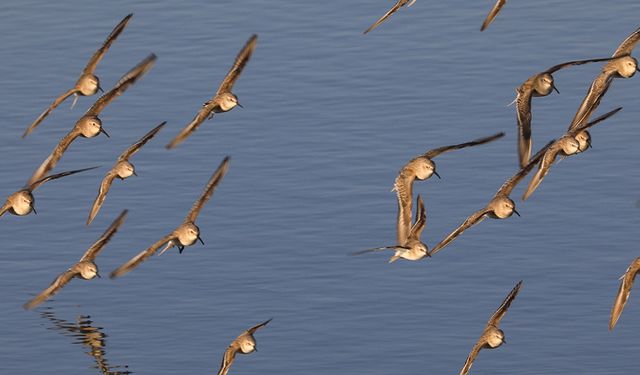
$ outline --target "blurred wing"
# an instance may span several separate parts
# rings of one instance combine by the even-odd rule
[[[461,234],[467,229],[481,222],[490,211],[485,208],[476,212],[470,216],[457,228],[444,239],[434,247],[430,254],[432,256],[446,246]]]
[[[520,165],[522,168],[527,164],[530,159],[531,151],[531,117],[532,119],[531,110],[531,104],[532,92],[531,88],[525,90],[521,87],[517,90],[516,109],[519,133],[518,144],[518,150]]]
[[[618,47],[614,53],[612,57],[619,57],[631,54],[635,46],[640,39],[640,28],[638,28],[623,41]]]
[[[140,150],[150,139],[154,137],[157,133],[166,123],[166,121],[164,121],[146,134],[139,140],[125,151],[119,156],[118,161],[124,161],[128,160],[131,156]]]
[[[482,348],[486,343],[483,335],[474,346],[471,351],[467,358],[463,367],[460,372],[460,375],[467,375],[475,359],[479,353]]]
[[[580,126],[587,121],[598,106],[602,98],[608,90],[613,80],[615,71],[611,71],[609,72],[602,72],[592,83],[587,93],[575,115],[570,125],[569,130],[572,130]]]
[[[90,59],[87,64],[83,71],[83,75],[88,74],[93,74],[98,64],[113,43],[125,28],[133,14],[129,14],[121,20],[115,27],[109,35],[103,44],[94,54]]]
[[[76,88],[74,87],[61,95],[55,99],[53,103],[29,126],[25,131],[22,136],[23,139],[32,132],[50,113],[52,111],[58,106],[65,100],[72,95],[77,92]]]
[[[600,59],[595,59],[579,60],[571,61],[559,64],[552,67],[545,71],[545,73],[552,74],[561,69],[571,66],[587,64],[587,63],[600,62],[610,61],[612,58],[598,58]]]
[[[493,21],[502,8],[506,3],[506,0],[498,0],[490,11],[483,23],[481,27],[480,31],[484,31]]]
[[[69,269],[63,273],[58,276],[49,286],[33,299],[23,305],[24,309],[28,310],[33,308],[37,306],[55,294],[69,282],[77,273]]]
[[[640,268],[640,258],[637,258],[628,268],[623,277],[611,311],[609,326],[609,330],[612,330],[615,326],[622,312],[629,297],[634,280]]]
[[[52,170],[73,141],[79,136],[80,136],[81,132],[77,127],[74,127],[68,134],[63,137],[53,151],[34,173],[27,182],[26,186],[31,186],[48,174]]]
[[[88,249],[80,260],[80,262],[85,261],[91,261],[93,262],[98,254],[110,240],[124,222],[126,218],[128,210],[124,209],[122,212],[107,229],[97,241]]]
[[[488,325],[491,325],[498,328],[500,322],[506,313],[510,305],[517,295],[518,294],[522,284],[522,281],[519,281],[516,285],[510,292],[504,300],[500,306],[488,321]]]
[[[404,244],[408,238],[411,226],[412,206],[412,188],[414,177],[405,175],[401,170],[395,181],[393,190],[397,191],[396,192],[398,206],[397,223],[397,244]]]
[[[101,182],[98,194],[94,201],[88,218],[86,224],[88,225],[92,222],[99,211],[106,197],[111,185],[117,174],[111,169],[105,176]]]
[[[87,111],[85,115],[98,116],[104,108],[116,98],[121,95],[140,78],[145,75],[154,64],[156,60],[156,54],[151,54],[142,61],[123,76],[112,89],[99,98]]]
[[[522,198],[523,200],[527,200],[533,193],[538,187],[548,172],[551,166],[554,162],[556,158],[559,151],[558,147],[549,147],[545,152],[540,163],[539,168],[535,175],[532,178]]]
[[[515,187],[531,170],[540,160],[544,155],[546,150],[556,141],[552,140],[535,154],[520,171],[506,181],[501,187],[498,191],[495,196],[502,195],[509,196]]]
[[[171,241],[177,238],[173,233],[166,236],[152,245],[152,246],[145,250],[141,252],[133,258],[115,270],[110,273],[110,278],[115,279],[113,278],[119,277],[131,271],[132,270],[152,255],[161,247],[170,241]]]
[[[253,34],[246,43],[244,47],[240,51],[237,56],[232,67],[217,90],[216,95],[223,94],[221,93],[231,92],[233,85],[240,75],[245,66],[249,60],[255,48],[257,41],[257,35]]]
[[[90,170],[98,168],[97,166],[93,167],[76,170],[69,171],[56,174],[45,177],[38,180],[28,186],[29,191],[33,191],[38,187],[46,182],[63,177],[75,174],[81,172]]]
[[[186,125],[176,137],[168,144],[166,146],[167,149],[171,149],[175,147],[181,143],[197,129],[207,118],[212,112],[216,105],[212,106],[208,104],[211,102],[206,102],[201,108],[197,114],[190,123]]]
[[[212,176],[199,199],[195,202],[185,219],[185,222],[195,222],[196,219],[200,211],[205,204],[211,197],[216,187],[220,182],[222,180],[228,169],[230,157],[226,156],[223,160],[217,169]]]
[[[351,255],[360,255],[371,252],[377,252],[386,250],[405,251],[410,250],[409,248],[404,246],[397,245],[395,246],[390,246],[374,248],[364,250],[351,253]]]
[[[8,200],[0,207],[0,217],[2,217],[11,207],[11,205]]]
[[[377,27],[387,19],[393,14],[399,10],[399,9],[407,2],[402,0],[398,0],[396,4],[385,14],[372,25],[364,32],[365,35]]]
[[[239,349],[236,345],[232,345],[235,343],[232,343],[226,350],[223,357],[222,361],[221,366],[218,372],[218,375],[227,375],[228,372],[235,358],[236,353]]]
[[[426,225],[426,211],[424,206],[423,201],[420,195],[418,195],[417,202],[416,221],[412,227],[408,238],[412,238],[418,240],[419,240],[422,233]]]
[[[578,135],[581,131],[585,130],[601,122],[614,115],[622,109],[622,107],[619,107],[609,112],[608,112],[592,121],[591,122],[581,126],[579,126],[569,131],[568,134],[574,136]]]
[[[428,151],[423,156],[431,159],[443,153],[450,151],[483,144],[499,139],[505,135],[504,131],[494,135],[487,137],[481,138],[468,142],[460,144],[442,147]]]
[[[246,331],[248,334],[252,335],[259,329],[267,325],[272,319],[271,317],[271,319],[252,327]]]

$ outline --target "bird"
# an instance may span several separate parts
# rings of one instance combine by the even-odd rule
[[[569,131],[563,136],[555,141],[546,149],[544,154],[540,160],[538,170],[535,175],[531,179],[527,188],[523,195],[522,199],[527,200],[538,187],[559,155],[566,157],[580,152],[580,143],[582,138],[577,138],[585,134],[587,129],[612,116],[623,108],[619,107],[603,115],[591,122]],[[590,143],[589,139],[581,141]]]
[[[483,221],[487,216],[496,219],[505,219],[511,217],[514,213],[520,217],[519,213],[515,208],[515,203],[509,196],[515,187],[530,171],[537,162],[543,155],[546,150],[554,141],[547,144],[544,148],[537,152],[528,164],[505,182],[487,205],[470,216],[459,226],[432,249],[430,253],[431,257],[441,250],[461,234],[467,229]]]
[[[531,103],[532,97],[542,97],[550,94],[554,89],[559,95],[559,92],[554,82],[552,74],[566,67],[596,62],[608,61],[612,58],[604,58],[602,59],[594,59],[570,61],[556,65],[542,72],[536,74],[530,77],[516,89],[517,96],[515,100],[518,128],[518,150],[520,167],[524,167],[528,163],[531,152]]]
[[[621,282],[612,308],[609,324],[609,330],[613,330],[622,312],[629,297],[634,280],[640,270],[640,257],[638,257],[630,264],[625,273],[621,278]]]
[[[34,298],[23,305],[24,309],[28,310],[37,306],[58,292],[68,283],[74,278],[80,278],[86,280],[90,280],[96,277],[100,277],[97,264],[96,265],[95,260],[100,251],[104,248],[123,223],[126,218],[128,210],[124,210],[114,221],[101,236],[84,254],[77,263],[72,266],[66,271],[61,274],[44,290]]]
[[[632,78],[638,70],[639,72],[638,62],[631,54],[634,48],[640,39],[640,28],[638,28],[625,39],[618,47],[612,56],[612,60],[605,64],[599,75],[594,79],[569,126],[569,130],[572,130],[587,122],[599,105],[602,98],[608,90],[614,78]],[[580,141],[580,151],[584,151],[590,147],[590,135],[588,131],[584,130],[579,135]]]
[[[25,216],[32,212],[36,215],[35,204],[35,200],[33,193],[36,188],[49,181],[81,172],[94,169],[99,167],[94,167],[68,171],[43,177],[33,182],[28,184],[22,189],[15,192],[9,196],[4,204],[0,209],[0,217],[6,212],[19,216]]]
[[[97,66],[113,43],[126,27],[133,14],[128,14],[114,28],[100,48],[95,52],[88,62],[79,78],[73,87],[55,99],[53,103],[28,127],[21,137],[24,138],[28,135],[57,107],[65,100],[72,95],[74,95],[73,108],[79,95],[84,96],[90,96],[95,94],[99,91],[103,91],[101,87],[99,78],[94,74]]]
[[[156,60],[156,54],[150,54],[121,78],[112,89],[99,98],[75,124],[71,131],[61,139],[47,159],[43,162],[30,179],[30,183],[51,171],[74,140],[79,137],[88,138],[92,138],[101,133],[108,137],[108,133],[104,130],[102,122],[98,116],[114,99],[121,95],[153,66]]]
[[[255,339],[253,335],[257,330],[267,325],[272,319],[266,321],[248,329],[235,339],[234,339],[225,351],[220,368],[217,375],[226,375],[234,360],[237,353],[245,354],[249,354],[257,350]]]
[[[174,246],[178,247],[179,253],[182,253],[185,247],[193,244],[199,240],[204,246],[204,242],[200,236],[200,230],[195,221],[199,213],[205,204],[211,197],[216,187],[222,180],[228,169],[230,157],[226,156],[210,179],[200,197],[194,204],[181,225],[168,235],[164,237],[119,267],[110,274],[111,279],[117,278],[131,271],[156,252],[160,247],[165,246],[159,254],[160,255]]]
[[[522,281],[521,279],[511,291],[496,311],[489,320],[481,336],[472,349],[466,360],[464,365],[460,372],[460,375],[467,375],[474,361],[481,349],[493,349],[497,348],[506,342],[504,332],[499,327],[500,322],[506,313],[510,305],[519,292],[522,285]]]
[[[445,146],[430,150],[406,163],[401,169],[396,177],[392,191],[396,192],[398,207],[397,230],[397,244],[403,244],[406,240],[411,226],[412,204],[413,197],[412,192],[414,180],[426,180],[435,174],[439,179],[440,177],[436,170],[436,164],[432,159],[441,154],[450,151],[483,144],[496,140],[504,136],[503,131],[492,136],[476,139],[472,141],[455,145]]]
[[[184,127],[181,131],[170,143],[166,145],[166,149],[172,149],[181,143],[195,131],[204,121],[213,117],[215,113],[227,112],[238,106],[244,108],[239,102],[238,98],[232,91],[233,86],[251,57],[257,43],[257,35],[253,34],[246,43],[237,55],[233,65],[218,88],[214,96],[209,101],[205,102],[191,122]]]
[[[101,182],[97,196],[94,201],[88,218],[86,224],[89,225],[93,220],[99,211],[115,178],[119,178],[120,180],[124,180],[132,175],[137,176],[134,165],[129,162],[129,158],[137,152],[167,123],[163,122],[142,137],[142,138],[132,145],[119,156],[116,163],[107,173]]]
[[[367,34],[389,18],[393,14],[398,11],[401,7],[405,6],[410,7],[417,1],[415,0],[397,0],[396,4],[386,13],[372,25],[366,30],[365,30],[363,34]]]
[[[418,194],[417,202],[416,221],[407,231],[409,234],[407,239],[404,243],[393,246],[382,247],[364,250],[352,254],[354,255],[358,255],[370,252],[389,250],[395,250],[395,254],[390,258],[389,263],[392,263],[401,258],[414,261],[430,256],[427,245],[420,241],[420,237],[426,225],[426,213],[422,199]]]
[[[490,25],[501,10],[504,5],[506,4],[507,0],[497,0],[495,4],[492,8],[483,22],[483,23],[480,30],[481,32],[483,31]]]

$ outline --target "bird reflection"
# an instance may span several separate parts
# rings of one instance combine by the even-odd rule
[[[84,345],[87,349],[86,353],[94,357],[96,364],[93,368],[98,369],[103,375],[122,375],[133,374],[128,370],[128,366],[110,366],[107,361],[105,350],[106,345],[105,338],[108,336],[102,332],[102,327],[93,326],[93,322],[88,315],[79,315],[74,323],[56,317],[54,311],[50,308],[47,309],[41,313],[41,317],[47,319],[52,322],[53,326],[47,329],[59,331],[64,335],[74,338],[73,343]]]

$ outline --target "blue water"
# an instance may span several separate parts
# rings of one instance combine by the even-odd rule
[[[614,82],[597,113],[623,106],[624,110],[592,131],[594,149],[556,165],[529,202],[516,201],[522,218],[486,221],[468,231],[430,261],[386,263],[386,255],[348,256],[353,251],[394,243],[396,202],[390,190],[397,171],[408,160],[429,149],[505,131],[508,136],[492,144],[446,154],[436,159],[442,179],[416,183],[414,190],[425,198],[428,224],[422,238],[431,248],[488,199],[516,169],[516,121],[512,101],[515,88],[531,75],[563,61],[607,56],[639,25],[640,3],[634,0],[604,1],[586,0],[509,2],[486,32],[477,31],[494,1],[422,1],[398,13],[366,37],[360,34],[393,4],[389,1],[97,1],[26,1],[0,3],[0,148],[0,197],[18,190],[95,98],[81,98],[74,111],[65,102],[24,141],[18,137],[55,96],[72,86],[85,63],[111,29],[129,11],[136,14],[96,70],[106,88],[151,51],[159,55],[155,68],[101,114],[110,138],[78,139],[60,161],[56,171],[100,165],[101,169],[47,183],[36,191],[38,215],[0,218],[2,296],[0,303],[0,368],[1,374],[99,374],[88,348],[60,334],[43,312],[70,323],[87,314],[106,336],[104,351],[108,363],[136,374],[214,374],[229,342],[249,327],[272,317],[274,321],[256,334],[260,352],[236,358],[231,374],[456,374],[490,316],[519,279],[525,284],[502,323],[509,344],[479,353],[472,374],[636,374],[640,300],[634,293],[613,333],[606,328],[619,277],[636,255],[640,209],[638,77]],[[230,170],[197,220],[205,243],[152,258],[122,279],[73,280],[63,291],[34,311],[25,312],[21,306],[81,256],[124,207],[131,211],[125,225],[96,260],[104,275],[178,226],[223,156],[232,155]],[[596,64],[563,70],[554,76],[561,94],[533,100],[534,148],[563,133],[599,68]],[[252,33],[260,34],[256,51],[234,89],[244,106],[207,122],[175,151],[163,149],[214,92],[238,51]],[[90,227],[83,225],[104,173],[124,149],[162,120],[169,124],[132,159],[140,177],[115,182],[99,215]]]

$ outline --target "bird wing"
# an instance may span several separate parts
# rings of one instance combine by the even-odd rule
[[[517,89],[516,106],[516,110],[519,134],[518,143],[518,151],[520,163],[520,167],[524,167],[530,159],[532,142],[531,139],[531,110],[532,88],[530,87],[525,90],[522,86]]]
[[[98,168],[97,166],[93,167],[76,170],[68,171],[52,175],[47,176],[38,180],[34,182],[28,186],[28,190],[33,191],[38,187],[46,182],[63,177],[75,174],[81,172],[90,170]]]
[[[406,175],[403,169],[396,178],[393,189],[396,193],[398,206],[397,223],[397,244],[404,244],[408,238],[411,226],[411,222],[412,210],[411,206],[412,202],[412,188],[414,179],[413,175]]]
[[[600,59],[595,59],[577,60],[566,62],[559,64],[556,65],[546,70],[545,73],[552,74],[559,70],[570,66],[581,65],[589,63],[598,62],[603,62],[612,60],[612,58],[598,58]]]
[[[629,297],[634,280],[640,268],[640,257],[634,260],[630,265],[623,276],[613,305],[612,307],[609,325],[609,330],[612,330],[615,326],[622,312]]]
[[[69,133],[62,138],[49,156],[38,168],[27,182],[26,186],[32,186],[39,180],[43,178],[52,170],[73,141],[81,134],[81,130],[75,126]]]
[[[94,201],[88,218],[86,224],[89,225],[93,220],[99,211],[106,197],[112,183],[117,175],[112,168],[105,176],[102,181],[100,185],[99,191]]]
[[[503,195],[505,196],[509,196],[515,187],[531,170],[540,160],[543,156],[548,148],[556,141],[552,140],[535,154],[520,171],[507,180],[499,189],[495,196]]]
[[[245,66],[249,60],[255,48],[257,41],[257,35],[253,34],[248,40],[244,46],[237,55],[233,65],[230,70],[227,74],[217,90],[216,95],[223,94],[221,93],[231,92],[233,85],[240,75]]]
[[[631,54],[635,46],[640,39],[640,28],[638,28],[623,41],[618,47],[614,53],[612,57],[619,57]]]
[[[454,145],[446,146],[427,151],[423,156],[431,159],[443,153],[450,151],[483,144],[499,139],[505,135],[504,131],[490,136],[481,138],[468,142]]]
[[[475,225],[484,220],[486,214],[487,214],[491,211],[486,208],[481,209],[470,216],[457,228],[439,243],[434,247],[430,254],[433,256],[436,253],[446,246],[461,234],[467,229]]]
[[[228,156],[223,159],[223,160],[212,176],[200,197],[194,204],[185,219],[185,222],[195,222],[196,219],[200,211],[205,204],[211,197],[216,187],[220,182],[222,180],[228,169],[230,157]]]
[[[49,106],[45,111],[41,113],[39,117],[26,129],[22,136],[23,139],[32,132],[49,114],[65,100],[72,95],[78,91],[75,87],[70,89],[56,98]]]
[[[8,200],[0,207],[0,217],[2,217],[5,213],[6,212],[10,209],[12,205],[10,204]]]
[[[83,75],[89,74],[93,74],[98,64],[104,56],[110,47],[117,38],[126,27],[129,21],[133,14],[128,14],[116,25],[100,48],[95,52],[88,62],[86,66],[83,71]]]
[[[113,88],[99,98],[87,111],[85,115],[98,116],[105,107],[109,104],[117,97],[121,95],[150,69],[154,64],[157,58],[155,54],[151,54],[142,61],[123,76],[116,84]]]
[[[218,372],[218,375],[227,375],[228,371],[232,364],[235,358],[235,356],[239,348],[235,341],[227,348],[224,354],[222,359],[221,366]]]
[[[24,309],[28,310],[33,308],[37,306],[55,294],[67,284],[77,273],[72,267],[63,273],[58,276],[48,287],[35,297],[31,300],[23,305]]]
[[[397,250],[403,251],[407,251],[411,249],[409,248],[404,246],[398,245],[394,245],[396,246],[389,246],[374,248],[359,251],[351,253],[351,255],[360,255],[371,252],[377,252],[387,250],[392,250],[399,251]]]
[[[580,105],[568,129],[571,130],[578,127],[587,121],[598,106],[602,98],[608,90],[615,76],[615,70],[605,70],[600,73],[592,83],[586,95]]]
[[[118,159],[118,162],[123,161],[127,161],[130,157],[141,149],[150,139],[154,137],[157,133],[166,123],[166,121],[164,121],[147,133],[140,139],[121,154]]]
[[[171,234],[164,237],[155,243],[145,250],[141,252],[124,264],[115,270],[110,273],[110,278],[114,278],[119,277],[131,271],[132,270],[156,252],[160,247],[173,240],[177,238],[172,232]]]
[[[171,149],[175,147],[181,143],[197,129],[208,117],[212,112],[217,104],[215,102],[209,101],[202,106],[196,115],[190,123],[186,125],[176,137],[168,144],[166,146],[167,149]]]
[[[420,195],[418,195],[417,202],[416,220],[414,224],[411,228],[408,238],[411,239],[420,240],[420,237],[426,225],[426,211],[424,206],[423,201]]]
[[[110,240],[124,222],[126,218],[128,210],[124,209],[121,213],[113,222],[102,235],[85,253],[80,260],[80,262],[87,261],[93,262],[99,253]]]
[[[602,115],[590,122],[572,129],[568,132],[568,135],[574,136],[574,137],[580,133],[580,132],[585,130],[601,122],[614,115],[622,109],[622,107],[619,107],[615,109]]]
[[[517,295],[518,294],[522,284],[522,279],[514,287],[503,301],[499,308],[495,312],[488,321],[488,325],[494,326],[494,327],[498,328],[501,320],[506,313],[510,305]]]
[[[488,14],[483,23],[480,30],[483,31],[491,24],[502,8],[506,3],[508,1],[504,0],[497,0],[493,7]]]
[[[467,375],[475,359],[484,345],[486,344],[486,340],[484,336],[484,334],[476,343],[469,354],[462,369],[461,370],[459,375]]]
[[[527,200],[530,196],[538,187],[548,172],[551,166],[554,162],[560,150],[560,148],[554,144],[546,149],[542,158],[539,164],[538,172],[532,177],[522,198],[523,200]]]
[[[272,319],[270,319],[268,320],[250,328],[245,332],[249,334],[252,335],[259,329],[267,325]]]
[[[394,6],[365,31],[364,34],[368,33],[377,27],[387,19],[393,14],[398,11],[401,7],[407,3],[407,1],[405,0],[398,0]]]

